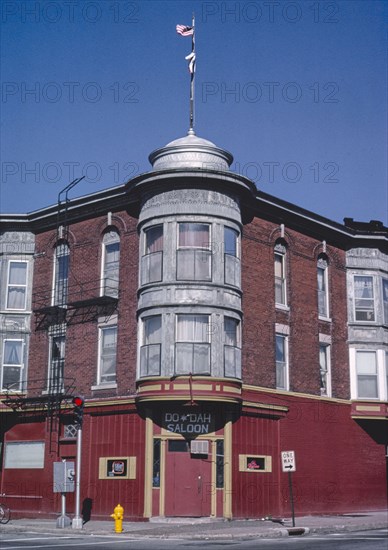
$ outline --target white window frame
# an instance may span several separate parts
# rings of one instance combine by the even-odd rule
[[[375,280],[375,276],[370,274],[364,273],[353,273],[353,298],[354,302],[353,307],[354,322],[359,323],[376,323],[376,318],[377,312],[376,303]],[[372,283],[372,296],[371,300],[373,301],[373,312],[374,320],[369,320],[357,319],[356,299],[357,300],[361,299],[356,297],[356,278],[362,278],[367,278],[371,279]]]
[[[102,241],[101,269],[101,274],[100,295],[105,296],[118,297],[119,282],[120,260],[120,247],[121,245],[119,232],[113,229],[104,233]],[[118,245],[118,251],[117,282],[114,278],[114,281],[110,288],[106,281],[108,279],[107,274],[107,248],[113,245]],[[109,291],[107,293],[107,286]]]
[[[275,379],[276,385],[276,389],[285,391],[289,391],[289,339],[288,335],[275,332],[275,367],[276,381]],[[281,362],[284,366],[284,371],[285,387],[278,386],[278,376],[277,378],[278,363],[280,363],[276,360],[276,356],[277,338],[282,338],[284,342],[284,347],[283,345],[284,353],[284,357],[285,361]]]
[[[27,304],[27,294],[28,276],[29,262],[24,260],[18,260],[14,259],[8,261],[7,283],[6,298],[6,309],[14,311],[25,311]],[[25,284],[15,283],[10,283],[11,268],[11,264],[14,263],[25,264],[26,268]],[[24,289],[24,306],[21,308],[16,308],[9,306],[9,293],[11,288],[17,288]]]
[[[381,391],[379,377],[379,368],[378,361],[377,350],[358,349],[356,352],[356,361],[355,365],[356,371],[356,379],[357,395],[357,399],[368,400],[379,400]],[[360,376],[368,376],[366,375],[359,375],[357,368],[357,357],[362,354],[367,354],[365,353],[373,354],[375,359],[376,374],[371,376],[375,376],[376,380],[376,390],[377,396],[367,397],[360,395],[359,388],[359,384],[358,386]]]
[[[98,355],[97,374],[97,388],[101,387],[108,388],[117,388],[117,357],[118,335],[118,326],[115,322],[111,324],[103,325],[98,326]],[[102,378],[102,371],[101,373],[103,355],[102,357],[103,347],[103,332],[106,330],[111,330],[116,329],[116,335],[115,358],[116,363],[115,366],[115,380],[103,381]],[[92,387],[95,389],[96,387]]]
[[[25,340],[18,338],[5,338],[3,344],[2,356],[1,375],[1,384],[0,386],[1,390],[6,390],[3,385],[4,381],[4,368],[9,367],[15,368],[20,368],[19,385],[18,389],[12,389],[9,391],[16,392],[20,392],[24,389],[22,387],[23,377],[23,373],[25,365],[24,360]],[[7,342],[17,342],[21,343],[21,363],[19,364],[5,363],[5,351]]]
[[[317,283],[318,305],[318,314],[319,318],[326,319],[326,320],[330,318],[329,290],[329,276],[328,278],[329,266],[327,260],[324,258],[319,258],[317,264]],[[320,303],[319,299],[320,295],[324,295],[325,305],[325,312],[321,313],[319,309]],[[323,271],[323,280],[324,288],[321,290],[319,287],[319,279],[318,275],[320,270]]]
[[[176,375],[187,374],[190,372],[193,374],[211,374],[211,336],[210,332],[211,322],[211,315],[207,313],[196,313],[192,314],[188,313],[180,313],[175,315],[175,351],[174,372]],[[185,371],[177,370],[177,344],[192,344],[193,346],[198,345],[208,345],[209,355],[209,360],[208,371],[202,373],[198,373],[192,372],[194,369],[187,368]],[[178,330],[179,318],[183,317],[206,317],[208,321],[207,326],[206,334],[201,340],[197,339],[186,339],[184,340],[178,339]],[[194,352],[194,346],[193,348],[193,354]]]
[[[281,243],[277,243],[274,248],[274,271],[275,293],[275,306],[279,308],[288,308],[287,276],[287,247]],[[278,280],[280,280],[283,297],[283,301],[279,302],[277,299],[276,285]],[[281,258],[281,277],[276,276],[276,272],[277,258]]]
[[[176,237],[177,237],[176,246],[177,255],[176,262],[176,279],[180,281],[188,281],[207,282],[211,282],[213,278],[212,253],[212,224],[208,222],[204,222],[199,220],[182,220],[177,222],[177,226]],[[207,246],[203,246],[183,245],[180,244],[180,226],[184,224],[189,225],[200,225],[208,227],[208,242]],[[194,273],[193,277],[187,278],[178,277],[179,261],[179,252],[185,250],[194,250]],[[209,252],[208,258],[209,264],[209,277],[203,278],[197,278],[195,275],[195,266],[196,258],[195,251],[204,251]]]

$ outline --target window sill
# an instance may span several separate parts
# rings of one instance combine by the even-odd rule
[[[330,322],[332,322],[332,318],[330,317],[323,316],[319,315],[318,317],[319,321]]]
[[[286,305],[277,303],[275,303],[275,308],[283,311],[290,311],[290,307]]]
[[[117,387],[117,383],[105,383],[107,384],[100,383],[102,384],[92,386],[91,389],[92,390],[99,390],[116,389]]]

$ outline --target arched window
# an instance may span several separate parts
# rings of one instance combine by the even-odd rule
[[[274,261],[275,283],[275,303],[280,305],[287,306],[287,284],[286,275],[287,271],[286,266],[286,254],[287,250],[285,245],[282,241],[278,241],[275,246],[274,251]]]
[[[102,275],[101,294],[104,296],[118,297],[119,279],[120,240],[119,234],[114,230],[105,233],[103,239],[102,264]]]
[[[326,256],[319,256],[317,264],[317,275],[318,297],[318,313],[320,317],[329,318],[329,306],[328,283],[328,264]]]

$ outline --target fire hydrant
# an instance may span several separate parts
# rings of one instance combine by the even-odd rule
[[[115,521],[115,532],[118,533],[124,532],[123,531],[122,525],[123,521],[123,517],[124,509],[119,503],[114,509],[114,513],[110,515]]]

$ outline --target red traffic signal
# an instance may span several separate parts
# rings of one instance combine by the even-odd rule
[[[77,396],[75,397],[74,397],[72,401],[75,406],[78,407],[82,407],[84,404],[84,399],[81,397]]]

